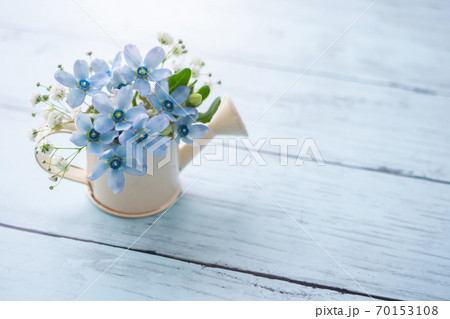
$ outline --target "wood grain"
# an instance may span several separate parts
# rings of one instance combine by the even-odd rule
[[[396,0],[377,4],[285,95],[249,129],[252,140],[262,137],[314,138],[328,165],[319,168],[309,161],[302,167],[292,166],[299,147],[290,149],[290,166],[279,166],[274,147],[263,147],[268,166],[229,167],[223,162],[206,162],[200,167],[190,167],[180,176],[185,189],[196,177],[201,179],[137,244],[129,256],[86,297],[92,299],[359,299],[367,292],[381,298],[416,299],[450,299],[449,140],[448,119],[450,43],[445,40],[449,32],[448,5],[438,1],[409,1],[407,6]],[[251,124],[298,76],[372,1],[289,1],[266,3],[248,1],[206,2],[111,2],[106,11],[103,4],[79,0],[80,5],[88,10],[94,22],[72,1],[11,2],[0,11],[1,70],[1,140],[0,228],[3,274],[0,295],[6,299],[72,299],[102,271],[103,267],[130,245],[158,216],[137,220],[122,220],[102,213],[89,202],[82,186],[67,182],[53,192],[47,191],[48,181],[32,159],[32,145],[25,142],[25,129],[41,122],[26,117],[28,95],[35,82],[52,83],[53,71],[60,62],[69,70],[74,60],[91,48],[99,56],[110,57],[124,44],[131,42],[147,48],[157,30],[165,29],[186,40],[192,53],[202,53],[209,69],[226,84],[214,93],[230,93],[246,123]],[[136,19],[136,6],[158,8],[150,19]],[[309,232],[313,241],[269,198],[266,191]],[[148,270],[157,274],[145,282],[135,278],[147,278]],[[195,7],[198,19],[185,14]],[[246,154],[241,145],[238,155],[241,161]],[[340,264],[333,262],[317,243]]]
[[[122,249],[64,239],[59,239],[0,227],[1,254],[8,257],[0,260],[0,300],[74,300],[82,296],[80,300],[228,300],[232,299],[247,300],[368,300],[364,297],[338,293],[334,291],[304,287],[283,281],[273,280],[221,269],[216,269],[162,257],[129,251],[90,289],[91,284],[123,253]]]
[[[208,1],[202,0],[186,2],[172,0],[163,2],[140,0],[127,2],[111,1],[107,11],[103,3],[80,0],[74,2],[45,0],[38,3],[31,1],[14,2],[4,7],[0,15],[1,28],[14,30],[17,34],[23,31],[46,35],[51,34],[60,36],[59,42],[68,43],[63,39],[82,40],[86,46],[90,41],[107,41],[116,49],[115,41],[122,45],[130,42],[145,46],[157,31],[166,30],[186,40],[192,52],[215,55],[229,60],[247,63],[273,64],[293,68],[297,72],[305,68],[345,31],[356,18],[375,1],[370,0],[338,2],[331,0],[317,2],[308,0],[296,1],[289,0],[264,2],[256,1]],[[314,66],[313,70],[345,75],[350,79],[380,81],[395,86],[407,85],[425,90],[430,89],[449,94],[450,67],[447,62],[450,55],[450,44],[445,40],[450,30],[448,15],[449,4],[438,0],[429,1],[409,0],[407,6],[400,0],[381,1],[371,8],[345,36]],[[136,8],[142,8],[149,15],[145,18],[137,18]],[[46,50],[44,44],[36,50]],[[79,52],[87,51],[87,47],[82,47]]]
[[[326,250],[370,293],[378,296],[401,299],[448,299],[450,291],[449,271],[449,218],[448,185],[372,172],[333,166],[319,167],[310,162],[301,167],[279,166],[277,157],[267,156],[268,166],[227,167],[224,162],[205,162],[199,167],[189,167],[180,176],[185,189],[196,177],[201,179],[136,245],[136,249],[249,273],[274,276],[278,278],[341,288],[364,293],[357,284],[285,215],[249,177],[255,178],[295,219],[299,221]],[[45,172],[36,169],[36,164],[30,160],[32,150],[26,147],[21,136],[13,135],[8,139],[0,141],[1,149],[10,149],[15,145],[24,145],[11,157],[5,156],[1,170],[5,180],[13,182],[0,185],[2,197],[0,223],[126,247],[152,223],[156,217],[134,220],[122,220],[102,213],[89,202],[81,185],[68,182],[50,193],[46,188]],[[8,121],[0,119],[3,128],[9,130],[13,122],[17,130],[29,123],[19,123],[23,112],[9,112]],[[16,171],[8,168],[17,166],[21,169]]]

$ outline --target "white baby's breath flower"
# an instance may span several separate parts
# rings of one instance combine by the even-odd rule
[[[186,67],[180,62],[178,62],[174,61],[173,64],[173,69],[174,73],[176,73],[184,69]]]
[[[54,127],[61,124],[62,120],[62,115],[60,112],[56,111],[52,111],[48,116],[47,121],[47,125],[50,127]]]
[[[34,142],[38,133],[39,132],[35,129],[28,129],[27,131],[27,135],[30,141]]]
[[[29,100],[31,104],[33,107],[38,104],[41,100],[41,96],[40,93],[36,92],[34,92],[30,95],[30,99]]]
[[[204,63],[202,59],[198,56],[193,56],[191,59],[191,63],[189,63],[193,66],[197,66],[201,67],[204,66]]]
[[[63,157],[58,155],[59,156],[54,156],[52,160],[52,164],[57,168],[60,169],[64,169],[68,164],[67,160]]]
[[[184,45],[180,43],[177,43],[172,46],[172,51],[175,56],[181,55],[181,54],[185,53],[185,47]]]
[[[60,101],[64,99],[66,95],[66,91],[65,91],[64,87],[63,87],[59,85],[55,85],[53,86],[52,87],[50,93],[51,98],[56,101]]]
[[[37,149],[38,153],[45,155],[47,155],[51,154],[53,150],[53,146],[48,140],[44,139],[38,144]]]
[[[58,180],[58,176],[56,175],[50,175],[49,178],[49,180],[53,182],[57,182]]]
[[[53,110],[51,106],[47,105],[46,106],[42,108],[41,112],[41,116],[45,119],[43,120],[47,120],[47,119],[49,115]]]
[[[157,37],[158,41],[163,45],[172,45],[173,43],[173,38],[169,33],[165,32],[158,32]]]
[[[201,68],[199,66],[195,65],[191,67],[191,72],[192,72],[191,74],[192,78],[198,78],[200,76]]]

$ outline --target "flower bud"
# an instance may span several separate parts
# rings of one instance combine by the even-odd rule
[[[202,101],[202,96],[198,93],[194,93],[190,95],[188,99],[188,104],[192,105],[196,107],[200,105]]]

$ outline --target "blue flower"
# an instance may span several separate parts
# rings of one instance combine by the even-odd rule
[[[156,47],[149,51],[143,60],[136,46],[130,44],[125,46],[124,51],[124,57],[128,65],[126,65],[120,68],[120,74],[126,82],[130,82],[134,81],[134,88],[138,91],[141,96],[145,96],[149,94],[151,89],[148,81],[156,82],[168,77],[173,73],[168,69],[155,69],[163,60],[165,55],[164,50],[160,47]]]
[[[170,121],[175,122],[177,119],[173,116],[184,116],[188,115],[196,118],[198,112],[195,108],[189,107],[181,107],[182,103],[183,105],[189,97],[190,93],[190,90],[188,86],[179,86],[169,95],[169,90],[168,83],[165,79],[156,84],[155,89],[155,95],[147,95],[147,98],[155,109],[166,115],[170,120]]]
[[[133,121],[141,114],[146,114],[146,109],[142,106],[138,106],[129,108],[132,102],[133,96],[133,92],[131,86],[127,86],[120,89],[116,97],[116,105],[107,97],[103,95],[96,95],[93,99],[93,107],[102,114],[97,115],[94,121],[95,130],[101,133],[110,131],[115,128],[116,131],[126,130],[130,128]]]
[[[111,75],[114,70],[119,68],[122,60],[121,52],[119,51],[116,55],[112,63],[111,68],[109,65],[105,60],[99,59],[98,58],[93,60],[91,65],[92,69],[95,73],[106,73],[107,75],[111,77]]]
[[[121,75],[119,71],[122,58],[122,52],[118,52],[115,57],[110,68],[109,64],[105,60],[99,59],[94,59],[92,63],[92,68],[95,73],[106,73],[110,78],[110,80],[106,86],[109,92],[113,92],[113,88],[117,90],[127,85],[131,85],[131,82],[125,81]]]
[[[90,116],[84,113],[79,113],[76,121],[76,125],[79,130],[72,133],[70,140],[76,145],[80,147],[87,145],[87,151],[97,156],[104,152],[110,143],[118,136],[118,132],[112,131],[101,133],[95,130],[92,122]]]
[[[103,175],[108,171],[108,185],[111,190],[116,194],[120,193],[123,189],[125,185],[125,181],[124,172],[131,175],[136,176],[141,176],[145,174],[145,171],[141,172],[133,168],[128,166],[126,162],[126,151],[124,146],[119,146],[114,149],[109,150],[105,152],[99,157],[99,161],[93,166],[91,173],[88,177],[89,181],[93,181],[99,178]]]
[[[184,116],[177,121],[174,126],[174,137],[175,141],[179,144],[180,143],[180,139],[184,142],[188,144],[193,144],[193,138],[201,138],[205,136],[209,132],[209,128],[205,125],[201,124],[194,124],[194,118],[190,116]]]
[[[90,77],[89,74],[89,68],[88,63],[84,60],[76,60],[74,64],[74,75],[62,70],[57,71],[54,76],[57,81],[63,85],[72,88],[67,97],[68,104],[72,107],[77,107],[83,103],[87,94],[93,96],[101,92],[101,88],[105,85],[109,78],[105,72],[98,73]]]
[[[134,154],[139,165],[146,163],[146,157],[147,151],[151,150],[153,156],[164,156],[167,152],[168,147],[171,142],[171,138],[159,136],[160,133],[169,126],[170,122],[167,117],[161,114],[159,114],[149,119],[148,115],[142,115],[134,121],[133,126],[129,129],[121,133],[118,139],[121,145],[129,146],[131,144],[133,154]]]
[[[126,81],[120,74],[119,70],[116,69],[112,71],[112,74],[110,82],[107,85],[107,87],[108,91],[113,92],[113,90],[120,90],[122,87],[127,86],[132,84],[132,82]]]

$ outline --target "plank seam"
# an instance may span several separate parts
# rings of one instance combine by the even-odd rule
[[[325,160],[326,164],[344,168],[368,171],[376,173],[386,174],[396,176],[415,179],[420,180],[447,185],[450,185],[450,181],[444,180],[423,176],[405,173],[398,169],[388,168],[390,167],[381,166],[377,168],[342,163],[335,161],[331,161]],[[10,109],[11,107],[13,111],[28,113],[30,111],[24,107],[7,104],[0,103],[0,108],[5,108]],[[259,152],[265,154],[272,156],[278,156],[277,152],[266,150],[260,149]],[[247,147],[237,145],[236,147],[241,150],[247,151]],[[297,156],[288,153],[286,157],[296,159]],[[312,160],[305,158],[304,161],[312,162]],[[228,147],[227,144],[223,146]]]
[[[132,248],[128,249],[128,250],[140,253],[157,256],[179,261],[193,264],[209,268],[219,269],[246,274],[267,279],[282,281],[315,289],[321,289],[333,291],[345,294],[367,297],[367,294],[357,291],[321,284],[293,279],[287,277],[248,270],[239,268],[216,264],[203,262],[191,259],[180,257],[170,255],[151,250]],[[23,227],[0,223],[0,227],[51,237],[65,239],[94,244],[121,249],[127,249],[127,247],[93,240],[58,234]],[[400,301],[400,299],[393,298],[371,294],[373,298],[385,301]]]
[[[329,161],[324,159],[326,165],[336,166],[350,169],[354,169],[373,172],[376,173],[386,174],[396,176],[421,180],[430,182],[443,184],[450,185],[450,181],[437,179],[424,176],[417,175],[405,173],[398,169],[395,169],[383,166],[376,168],[355,165],[342,163],[334,161]],[[279,154],[277,152],[268,150],[259,149],[258,152],[273,156],[278,156]],[[247,151],[247,147],[237,145],[236,148],[242,150]],[[288,158],[297,159],[297,155],[286,154]],[[309,162],[313,162],[315,161],[307,158],[301,158],[304,160]]]

